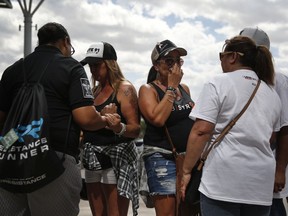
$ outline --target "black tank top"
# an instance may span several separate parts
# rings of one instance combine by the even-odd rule
[[[131,141],[134,138],[129,138],[121,136],[115,135],[113,131],[104,128],[96,131],[84,131],[83,134],[83,141],[92,143],[92,145],[104,146],[122,143]],[[127,123],[124,117],[123,116],[121,111],[119,102],[117,100],[116,96],[113,96],[113,92],[110,97],[102,104],[95,106],[97,111],[100,112],[105,106],[110,104],[111,103],[115,103],[117,107],[117,112],[120,116],[121,118],[121,122],[125,124]]]
[[[188,117],[194,105],[193,101],[188,94],[180,84],[178,87],[181,93],[182,97],[179,101],[174,101],[172,110],[170,115],[166,122],[166,125],[169,131],[172,140],[177,152],[185,152],[188,138],[189,134],[194,122],[193,120]],[[156,127],[145,120],[146,124],[146,129],[144,137],[144,144],[146,145],[153,146],[169,150],[173,150],[167,139],[165,132],[164,127]],[[157,92],[160,100],[165,96],[165,92],[154,83],[149,84],[153,85]]]

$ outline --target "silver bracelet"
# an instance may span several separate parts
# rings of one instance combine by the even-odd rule
[[[113,132],[120,137],[121,136],[126,132],[126,124],[125,124],[121,122],[120,125],[121,123],[121,130],[119,133]]]

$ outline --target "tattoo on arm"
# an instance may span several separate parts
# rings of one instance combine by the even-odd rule
[[[138,116],[138,102],[137,95],[136,95],[134,90],[133,87],[129,86],[124,92],[124,94],[126,97],[130,97],[130,100],[129,101],[132,106],[135,110],[135,111]]]
[[[135,110],[136,115],[138,116],[138,101],[136,93],[135,95],[134,93],[131,99],[131,102],[130,102],[132,106]]]
[[[130,85],[128,88],[124,90],[124,95],[127,97],[131,96],[132,94],[133,96],[133,89]]]

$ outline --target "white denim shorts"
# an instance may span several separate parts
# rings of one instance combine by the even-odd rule
[[[88,183],[95,183],[100,182],[106,184],[117,184],[117,181],[115,173],[113,169],[114,168],[107,168],[109,169],[93,171],[85,169],[85,182]]]

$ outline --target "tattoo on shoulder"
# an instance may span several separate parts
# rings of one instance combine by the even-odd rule
[[[125,92],[123,92],[126,97],[131,96],[133,95],[133,91],[134,92],[132,87],[130,86],[123,91]]]
[[[124,90],[124,94],[125,96],[130,98],[129,100],[131,105],[134,107],[138,114],[138,100],[137,95],[133,87],[131,86],[128,87],[128,88]]]

